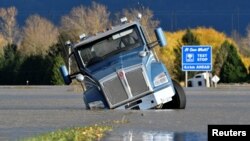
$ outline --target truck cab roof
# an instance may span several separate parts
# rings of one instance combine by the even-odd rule
[[[139,25],[139,23],[134,21],[134,22],[125,23],[117,26],[112,27],[111,29],[104,32],[98,33],[97,35],[93,36],[87,37],[83,40],[74,45],[74,48],[77,48],[78,47],[92,42],[105,37],[109,35],[117,32],[127,28],[128,27],[135,25]]]

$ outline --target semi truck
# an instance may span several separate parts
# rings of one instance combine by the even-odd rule
[[[197,74],[192,78],[188,79],[188,87],[208,87],[212,86],[212,75],[211,73],[207,73],[206,72]],[[208,83],[210,85],[207,85],[207,81]],[[207,80],[208,79],[210,80]]]
[[[155,29],[156,41],[150,42],[146,37],[146,32],[139,21],[123,22],[105,31],[92,36],[82,36],[82,39],[78,42],[74,44],[70,43],[71,52],[70,56],[75,60],[79,71],[69,74],[67,67],[64,65],[60,67],[60,71],[65,83],[69,86],[74,78],[84,85],[83,100],[87,109],[134,109],[138,110],[157,109],[185,109],[186,103],[186,97],[184,89],[174,80],[170,76],[166,67],[157,57],[153,49],[158,46],[163,47],[167,44],[165,36],[161,27]]]

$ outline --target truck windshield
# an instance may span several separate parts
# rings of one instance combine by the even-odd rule
[[[106,58],[124,51],[138,47],[142,46],[143,42],[141,38],[137,28],[134,26],[113,34],[109,35],[106,37],[101,39],[85,45],[81,48],[80,48],[79,52],[85,66],[90,66],[96,63],[101,61]]]

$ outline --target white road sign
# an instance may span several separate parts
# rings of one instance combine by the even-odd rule
[[[219,83],[217,82],[221,79],[216,75],[212,77],[212,81],[215,83]]]

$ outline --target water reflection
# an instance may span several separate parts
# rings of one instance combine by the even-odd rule
[[[104,140],[107,141],[113,140],[122,141],[207,141],[207,138],[205,133],[187,132],[156,132],[152,131],[144,132],[131,131],[127,131],[120,134],[121,133],[112,133],[105,138]]]

